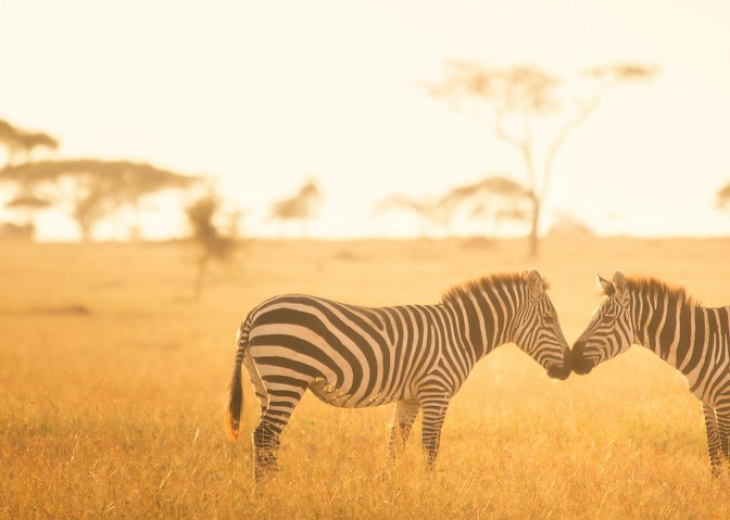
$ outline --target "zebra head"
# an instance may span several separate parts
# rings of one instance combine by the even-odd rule
[[[630,312],[630,297],[626,279],[622,273],[618,271],[614,274],[612,283],[597,275],[597,280],[602,291],[608,298],[597,308],[588,326],[573,346],[573,370],[579,374],[587,374],[597,365],[627,350],[633,342],[634,335],[633,324]]]
[[[520,306],[515,317],[513,338],[516,345],[527,353],[547,370],[548,375],[552,378],[563,380],[567,379],[572,370],[571,351],[561,329],[555,309],[553,305],[545,291],[546,285],[537,271],[533,270],[527,275],[527,298]]]

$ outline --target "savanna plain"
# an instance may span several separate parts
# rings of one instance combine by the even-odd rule
[[[0,519],[51,518],[284,518],[730,518],[730,477],[710,475],[700,405],[677,372],[639,346],[588,374],[554,382],[532,359],[512,345],[503,346],[482,360],[453,400],[446,419],[439,458],[433,471],[427,471],[420,447],[420,418],[404,453],[390,461],[386,447],[393,406],[354,410],[328,407],[307,393],[282,436],[279,477],[262,485],[253,485],[250,435],[259,410],[246,379],[241,442],[228,443],[223,428],[225,393],[235,354],[234,338],[239,322],[259,301],[280,293],[311,293],[365,306],[437,302],[448,287],[491,273],[537,268],[551,283],[550,293],[569,343],[574,341],[601,300],[594,283],[596,271],[609,278],[617,268],[630,275],[652,275],[684,286],[707,306],[730,304],[730,240],[546,239],[538,260],[528,260],[525,240],[492,242],[473,239],[390,241],[251,241],[244,243],[232,263],[212,268],[201,299],[192,300],[196,252],[185,243],[32,244],[0,243]]]

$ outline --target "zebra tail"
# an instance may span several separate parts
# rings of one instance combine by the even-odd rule
[[[243,395],[241,371],[241,366],[245,352],[248,346],[248,337],[250,329],[250,323],[248,319],[240,327],[237,337],[237,351],[233,373],[229,382],[228,404],[227,404],[225,425],[229,440],[235,442],[239,439],[240,420],[243,404]]]

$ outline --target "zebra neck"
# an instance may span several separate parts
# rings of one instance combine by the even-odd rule
[[[634,341],[651,350],[666,362],[685,373],[695,365],[705,349],[708,339],[718,328],[718,312],[723,309],[708,309],[681,301],[671,300],[649,302],[638,299],[632,303],[635,335]],[[725,319],[727,320],[727,308],[725,308]]]
[[[483,292],[474,292],[462,296],[446,304],[454,315],[454,323],[464,348],[472,352],[475,360],[479,359],[490,352],[498,346],[512,341],[514,312],[512,308],[520,306],[512,302],[506,302],[495,294],[490,294]]]

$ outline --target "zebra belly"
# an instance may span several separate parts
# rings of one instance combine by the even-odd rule
[[[350,394],[346,393],[335,384],[330,383],[323,377],[318,377],[308,386],[313,394],[323,402],[337,407],[352,408],[369,407],[392,403],[401,400],[403,396],[397,396],[393,394],[382,393],[378,393],[368,396],[357,398]]]
[[[702,365],[685,376],[688,388],[692,394],[698,398],[702,402],[714,408],[719,404],[718,400],[728,397],[718,393],[718,389],[716,384],[718,379],[725,380],[729,375],[730,370],[727,366],[724,369],[718,370],[714,378],[702,376]]]

